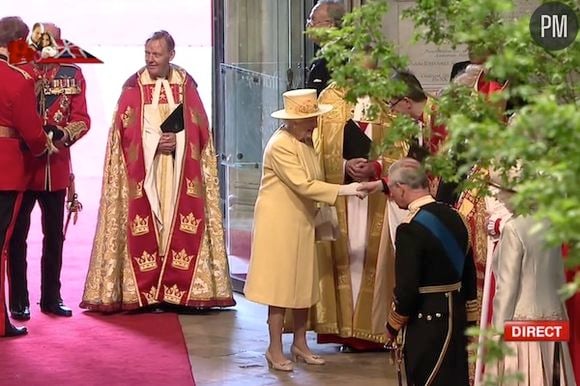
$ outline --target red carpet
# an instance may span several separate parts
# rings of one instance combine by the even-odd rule
[[[31,309],[31,320],[17,325],[25,325],[30,329],[27,337],[0,339],[0,386],[22,385],[31,386],[49,385],[86,386],[99,385],[182,386],[195,385],[184,339],[177,315],[169,313],[162,314],[104,315],[84,312],[77,307],[80,302],[94,233],[100,179],[83,180],[78,179],[77,186],[84,209],[76,226],[70,225],[65,243],[64,259],[62,277],[62,293],[65,304],[73,309],[73,318],[52,317],[41,313],[38,306],[40,283],[40,256],[42,237],[40,229],[40,212],[35,210],[29,238],[28,272]],[[95,197],[87,197],[92,192]]]

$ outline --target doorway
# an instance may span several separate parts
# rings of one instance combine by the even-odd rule
[[[214,118],[217,148],[221,166],[222,196],[225,219],[226,245],[234,288],[238,292],[242,292],[250,256],[254,206],[260,182],[263,149],[272,134],[278,128],[278,121],[270,117],[271,112],[280,108],[282,101],[281,94],[287,90],[303,87],[306,67],[312,56],[312,46],[305,41],[304,30],[305,20],[314,0],[224,0],[214,2]]]

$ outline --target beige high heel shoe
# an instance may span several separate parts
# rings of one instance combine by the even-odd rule
[[[289,359],[283,362],[274,362],[271,357],[269,351],[266,351],[265,356],[266,359],[268,364],[268,367],[275,370],[289,372],[293,371],[294,368],[292,363]]]
[[[297,346],[292,345],[291,350],[294,362],[298,362],[298,360],[302,360],[306,363],[310,365],[323,365],[325,364],[325,360],[321,357],[313,354],[309,355],[305,353],[296,347]]]

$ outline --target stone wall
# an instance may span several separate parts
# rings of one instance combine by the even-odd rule
[[[384,29],[385,35],[391,39],[399,48],[399,52],[408,56],[410,60],[409,69],[416,74],[426,90],[433,92],[440,89],[448,84],[453,63],[468,60],[466,47],[457,47],[455,50],[448,46],[437,46],[419,42],[413,43],[414,26],[410,20],[402,19],[402,12],[414,5],[416,1],[400,0],[391,0],[389,12],[385,18]],[[515,8],[510,16],[517,18],[524,16],[530,16],[539,4],[539,0],[515,0]]]

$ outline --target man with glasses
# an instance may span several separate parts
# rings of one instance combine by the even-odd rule
[[[398,71],[393,78],[406,84],[407,90],[405,94],[392,99],[388,103],[391,110],[397,113],[406,115],[417,121],[421,129],[421,133],[415,142],[411,144],[408,156],[421,161],[429,155],[436,154],[447,136],[447,131],[445,125],[436,122],[433,100],[427,96],[420,82],[412,73],[404,71]],[[437,201],[453,205],[457,202],[459,194],[456,190],[458,184],[440,181],[437,177],[430,180],[430,188]]]
[[[306,22],[306,29],[323,28],[329,28],[331,27],[340,28],[342,18],[345,13],[344,5],[342,0],[319,0],[312,9]],[[306,83],[306,88],[316,89],[318,96],[326,87],[331,77],[326,65],[325,59],[315,59],[312,63],[308,71]],[[310,37],[317,49],[320,42],[316,38]]]

